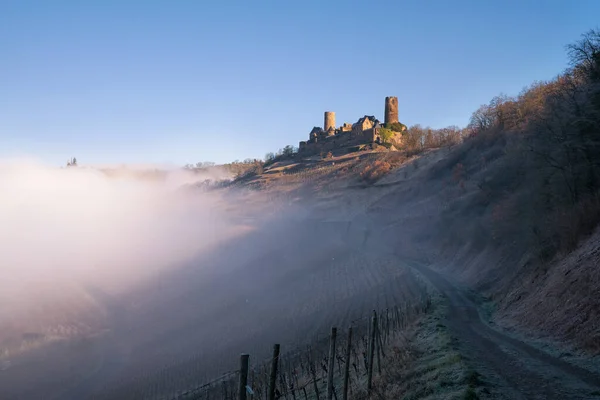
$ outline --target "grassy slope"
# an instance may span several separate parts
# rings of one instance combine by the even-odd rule
[[[409,328],[404,337],[400,338],[386,363],[382,372],[382,376],[377,378],[375,382],[375,395],[380,398],[411,399],[475,399],[487,390],[482,385],[477,373],[469,369],[468,364],[459,353],[455,345],[455,341],[448,332],[443,322],[445,313],[443,299],[436,295],[433,302],[434,306],[433,311]]]
[[[383,153],[341,158],[303,165],[294,165],[287,175],[282,168],[268,178],[268,186],[273,188],[284,182],[292,192],[315,195],[322,201],[330,200],[332,213],[341,213],[340,202],[345,204],[347,216],[353,213],[350,209],[365,208],[372,218],[378,219],[381,229],[390,229],[390,236],[407,256],[422,256],[453,273],[456,279],[468,285],[488,300],[485,310],[501,327],[511,329],[514,335],[528,334],[527,340],[541,339],[539,347],[581,365],[590,365],[589,355],[598,353],[597,300],[593,294],[600,283],[597,266],[599,262],[598,234],[584,242],[578,250],[568,255],[560,255],[550,262],[533,263],[527,240],[518,234],[523,230],[523,215],[507,214],[498,222],[493,194],[482,182],[504,186],[508,183],[496,181],[503,178],[509,181],[520,172],[512,167],[515,159],[522,156],[513,139],[499,136],[485,138],[450,149],[435,150],[414,159]],[[409,349],[398,357],[398,366],[388,371],[380,384],[387,397],[394,397],[394,393],[413,393],[411,398],[474,398],[475,394],[485,397],[486,389],[475,385],[477,374],[468,372],[468,363],[460,358],[441,322],[445,307],[440,303],[435,314],[424,319],[404,344],[400,343],[399,348]],[[373,185],[364,183],[359,177],[361,172],[369,162],[394,158],[393,171]],[[457,177],[456,164],[462,164],[462,175]],[[517,195],[527,196],[525,185]]]

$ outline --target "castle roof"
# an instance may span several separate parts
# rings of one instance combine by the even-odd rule
[[[354,126],[358,124],[362,124],[364,121],[369,120],[375,125],[380,124],[380,121],[378,120],[373,116],[370,116],[366,115],[362,117],[354,124],[352,125]]]
[[[314,133],[319,133],[323,131],[324,130],[320,127],[313,127],[313,128],[310,133],[312,135]]]

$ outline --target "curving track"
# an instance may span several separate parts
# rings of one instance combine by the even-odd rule
[[[447,301],[447,325],[454,337],[458,339],[461,353],[468,357],[473,367],[490,381],[492,392],[489,396],[495,398],[518,399],[560,400],[567,399],[600,399],[600,376],[550,355],[491,327],[481,319],[476,302],[463,291],[454,285],[440,273],[419,263],[411,262],[410,265],[428,279],[444,296]]]

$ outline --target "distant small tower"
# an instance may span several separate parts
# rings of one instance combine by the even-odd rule
[[[324,113],[324,131],[328,131],[330,129],[335,129],[335,112],[332,112],[328,111]]]
[[[399,122],[398,117],[398,98],[394,96],[390,96],[385,98],[385,119],[384,123],[389,124]]]

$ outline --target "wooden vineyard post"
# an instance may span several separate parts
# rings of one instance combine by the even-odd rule
[[[386,309],[386,321],[385,325],[386,329],[385,334],[385,343],[387,344],[389,343],[390,331],[390,324],[389,309]]]
[[[371,324],[370,335],[369,339],[368,366],[368,373],[367,390],[369,394],[371,393],[372,385],[373,370],[375,347],[375,336],[377,328],[377,314],[374,309]]]
[[[264,385],[263,389],[264,393],[264,400],[268,400],[269,392],[269,388],[270,376],[268,373],[267,366],[264,366],[263,369],[263,379]]]
[[[381,357],[383,345],[382,344],[381,331],[379,327],[377,327],[377,330],[375,338],[376,342],[377,352],[377,356],[378,374],[381,375]]]
[[[275,394],[278,365],[280,350],[280,344],[275,344],[274,346],[272,362],[271,367],[270,378],[268,390],[269,395],[268,400],[275,400]]]
[[[315,368],[315,364],[313,363],[312,356],[310,356],[309,360],[311,373],[313,382],[315,394],[317,400],[320,400],[319,394],[318,385]]]
[[[348,400],[348,395],[349,375],[350,361],[352,346],[351,347],[352,337],[352,327],[349,327],[348,333],[346,353],[344,371],[343,395],[343,400]]]
[[[285,372],[281,372],[283,373],[280,373],[280,384],[283,391],[284,398],[287,400],[288,398],[288,385],[286,376]]]
[[[293,400],[296,400],[296,394],[295,394],[297,387],[297,385],[295,381],[295,374],[292,367],[291,362],[288,367],[289,381],[289,385],[291,393]]]
[[[256,377],[256,368],[253,368],[250,373],[249,383],[248,384],[249,386],[252,390],[250,394],[250,399],[254,399],[256,393],[256,389],[258,385],[258,383]]]
[[[329,353],[328,364],[327,395],[327,400],[332,400],[333,398],[334,384],[333,380],[335,364],[335,357],[336,353],[335,350],[336,344],[337,328],[333,327],[331,329],[330,344]]]
[[[239,388],[239,392],[238,396],[239,400],[247,400],[247,390],[246,388],[248,384],[248,374],[249,354],[242,354],[240,357],[240,365]]]

